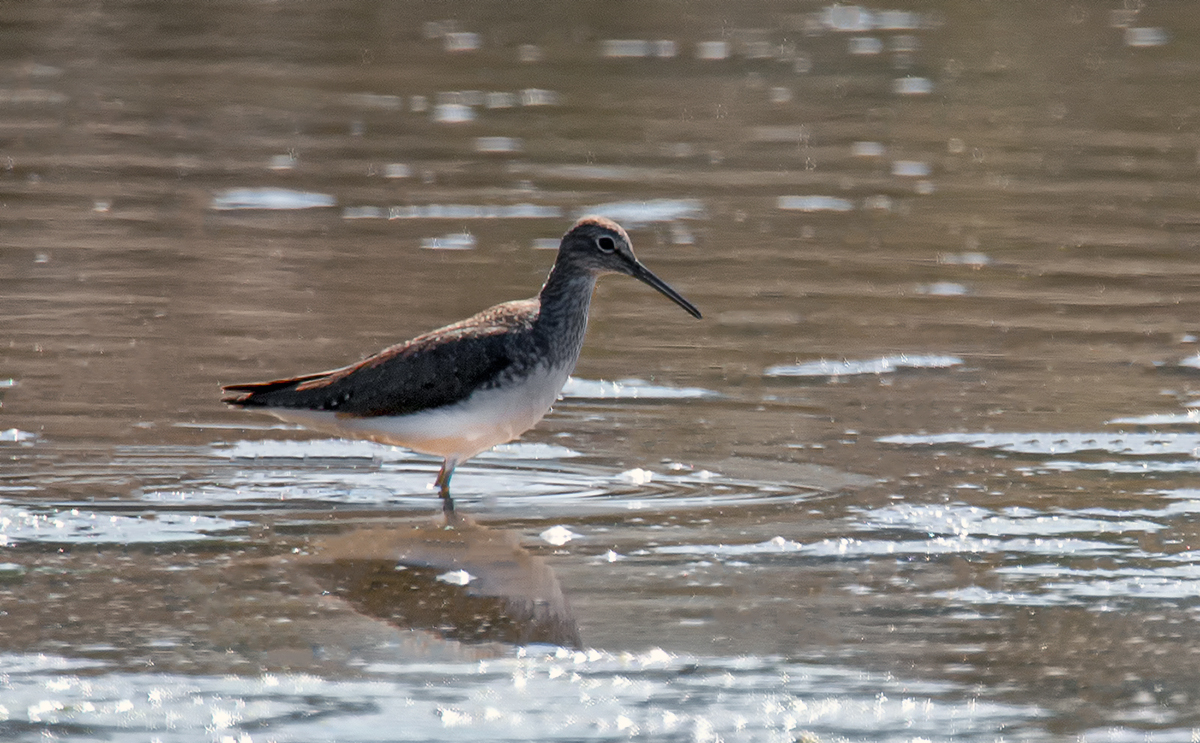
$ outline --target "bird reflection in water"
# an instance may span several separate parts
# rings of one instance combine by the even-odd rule
[[[543,643],[579,649],[582,645],[578,629],[556,577],[546,562],[521,546],[514,531],[487,528],[462,515],[450,514],[443,523],[387,528],[355,530],[314,543],[302,564],[328,592],[343,599],[361,613],[401,627],[433,631],[445,639],[466,642],[500,642],[518,645]]]

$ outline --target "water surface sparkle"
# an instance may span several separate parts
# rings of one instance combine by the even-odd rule
[[[0,88],[4,225],[0,255],[0,738],[7,740],[502,740],[1193,741],[1200,726],[1200,452],[1196,197],[1200,5],[1128,3],[740,3],[541,6],[531,15],[497,3],[64,3],[48,14],[27,3],[0,3]],[[342,441],[222,405],[219,385],[337,367],[504,301],[533,296],[550,269],[561,234],[585,212],[607,213],[628,228],[640,259],[705,312],[697,321],[628,276],[601,277],[576,374],[548,417],[516,441],[463,463],[454,474],[455,517],[442,516],[437,458],[363,441]]]

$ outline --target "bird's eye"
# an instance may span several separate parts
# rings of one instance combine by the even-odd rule
[[[613,239],[608,236],[602,236],[597,239],[596,245],[602,253],[610,253],[614,252],[616,247]]]

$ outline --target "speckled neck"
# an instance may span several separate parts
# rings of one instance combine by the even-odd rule
[[[593,272],[578,267],[569,262],[558,260],[539,294],[540,306],[539,313],[534,325],[534,335],[545,354],[545,360],[552,366],[568,365],[573,368],[582,347],[587,324],[589,307],[597,277]]]

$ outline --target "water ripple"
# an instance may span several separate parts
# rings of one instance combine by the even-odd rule
[[[219,534],[226,538],[225,533],[250,526],[249,522],[198,514],[159,512],[150,518],[98,512],[79,508],[22,508],[0,505],[0,547],[19,543],[124,544],[203,541],[212,539]]]
[[[1183,455],[1200,457],[1200,433],[1159,433],[1025,432],[1002,433],[981,432],[977,433],[899,434],[880,437],[878,442],[906,446],[928,446],[932,447],[959,446],[1015,453],[1047,456],[1086,452],[1098,452],[1124,456],[1154,456]]]
[[[763,373],[770,377],[832,377],[873,374],[877,375],[894,372],[904,369],[940,369],[963,365],[963,360],[957,357],[941,355],[901,354],[865,360],[846,360],[838,361],[822,360],[794,365],[780,365],[767,368]]]
[[[336,206],[337,199],[329,194],[296,191],[282,188],[242,188],[223,191],[215,195],[211,205],[214,210],[295,210]]]
[[[626,740],[639,737],[662,740],[786,740],[848,736],[879,741],[907,741],[954,732],[956,741],[993,740],[1014,721],[1038,713],[1027,706],[976,700],[969,688],[949,682],[899,681],[885,674],[769,658],[723,658],[676,656],[654,648],[642,653],[572,652],[551,648],[543,652],[521,650],[505,657],[474,662],[372,662],[363,669],[363,678],[339,679],[292,673],[234,676],[122,673],[76,675],[72,660],[16,655],[0,656],[6,669],[18,669],[4,676],[0,725],[37,735],[68,736],[81,729],[110,740],[192,741],[197,737],[248,740],[260,730],[269,730],[271,740],[376,741],[382,729],[394,740]]]
[[[563,397],[599,399],[658,399],[665,400],[721,397],[719,393],[704,388],[688,387],[680,388],[654,384],[638,379],[625,379],[618,381],[590,380],[571,376],[562,390]]]

